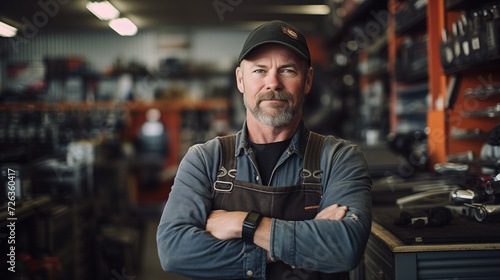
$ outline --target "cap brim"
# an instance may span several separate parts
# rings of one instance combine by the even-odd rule
[[[281,41],[275,40],[268,40],[266,41],[260,42],[256,44],[250,48],[245,52],[241,54],[238,63],[240,63],[254,50],[258,47],[259,47],[266,44],[279,44],[289,48],[301,57],[306,60],[306,62],[310,64],[310,60],[309,60],[308,56],[295,47],[287,43]]]

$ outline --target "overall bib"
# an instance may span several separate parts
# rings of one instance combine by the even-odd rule
[[[226,136],[220,138],[223,153],[222,166],[213,187],[213,210],[221,209],[229,211],[257,211],[266,217],[296,221],[313,219],[316,215],[322,196],[320,161],[321,151],[323,144],[324,136],[311,132],[309,138],[305,154],[303,170],[301,172],[302,183],[297,185],[276,187],[272,186],[267,186],[235,180],[237,170],[235,153],[235,135]],[[282,262],[267,263],[266,279],[273,280],[294,279],[299,280],[336,280],[349,279],[348,272],[329,274],[316,271],[294,268]]]

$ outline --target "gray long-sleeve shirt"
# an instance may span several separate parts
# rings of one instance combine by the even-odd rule
[[[211,197],[212,187],[221,164],[222,154],[220,140],[214,139],[204,143],[191,147],[181,163],[157,230],[158,252],[163,269],[184,276],[194,278],[253,278],[265,279],[266,251],[256,245],[246,243],[239,239],[225,241],[217,239],[205,231],[206,221],[211,209]],[[368,168],[363,154],[357,146],[347,141],[329,135],[324,142],[320,164],[322,172],[323,197],[317,212],[333,204],[345,205],[350,208],[341,221],[323,220],[289,221],[273,219],[271,231],[271,257],[299,268],[332,273],[353,269],[362,257],[371,228],[371,181]],[[270,182],[272,186],[287,186],[301,183],[300,171],[302,170],[305,149],[309,130],[301,123],[288,148],[282,155],[273,171]],[[238,169],[236,180],[261,184],[260,177],[254,163],[245,124],[242,130],[237,133],[235,153]]]

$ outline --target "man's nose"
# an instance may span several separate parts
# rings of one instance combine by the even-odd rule
[[[267,90],[280,90],[283,88],[282,84],[281,79],[278,73],[274,71],[270,71],[267,76],[266,79],[266,86]]]

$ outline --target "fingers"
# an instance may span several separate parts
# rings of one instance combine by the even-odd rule
[[[206,226],[205,230],[210,233],[215,237],[221,240],[227,240],[241,237],[241,232],[243,221],[246,215],[246,212],[237,211],[231,212],[226,211],[222,210],[213,210],[209,215],[207,219]]]
[[[315,219],[328,219],[328,216],[332,213],[338,208],[338,204],[334,204],[332,205],[327,207],[321,211],[316,215]]]
[[[345,206],[339,206],[338,204],[334,204],[325,208],[316,215],[315,219],[324,219],[337,220],[341,220],[345,215],[349,207]]]
[[[218,216],[216,215],[221,214],[226,212],[228,211],[222,210],[212,210],[209,215],[209,219],[211,215],[212,216]]]
[[[341,220],[345,215],[348,209],[348,207],[346,206],[342,206],[336,209],[338,210],[336,211],[334,216],[334,220]]]

